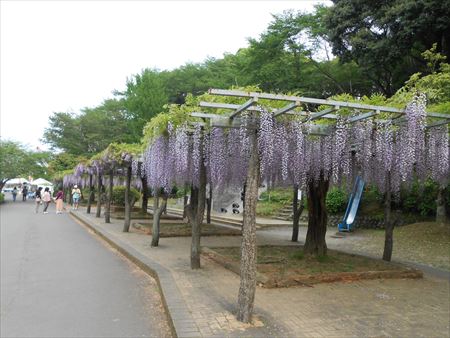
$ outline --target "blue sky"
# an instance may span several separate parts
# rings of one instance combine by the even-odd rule
[[[325,3],[321,1],[159,1],[24,1],[1,0],[0,5],[0,75],[1,79],[0,94],[0,134],[2,139],[18,141],[32,148],[47,148],[38,141],[48,125],[48,118],[53,112],[70,111],[77,112],[84,107],[94,107],[101,104],[103,100],[112,96],[111,92],[116,89],[123,89],[127,78],[145,68],[172,69],[189,62],[202,62],[208,57],[220,58],[225,52],[234,53],[240,48],[247,46],[247,37],[257,38],[267,27],[272,18],[271,14],[278,14],[288,9],[311,11],[315,3]]]

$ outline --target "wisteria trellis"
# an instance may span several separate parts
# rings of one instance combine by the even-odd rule
[[[418,95],[405,109],[406,124],[395,125],[389,120],[375,120],[369,119],[352,123],[344,116],[339,116],[334,130],[327,136],[315,136],[308,133],[311,129],[308,121],[292,120],[276,120],[272,113],[262,108],[259,115],[258,134],[258,146],[261,162],[261,180],[280,186],[291,186],[296,184],[305,189],[308,180],[317,180],[322,171],[333,185],[351,184],[353,174],[357,172],[362,175],[366,182],[374,184],[383,193],[386,188],[385,179],[388,172],[391,178],[391,189],[394,194],[398,192],[402,184],[409,184],[415,178],[430,177],[442,184],[447,184],[449,169],[448,126],[426,129],[425,95]],[[213,127],[208,131],[204,131],[198,126],[192,128],[185,124],[175,130],[170,125],[168,136],[160,136],[148,148],[144,156],[144,164],[150,186],[170,189],[173,184],[181,186],[187,183],[198,184],[198,169],[196,164],[200,155],[200,147],[204,148],[204,158],[207,174],[213,186],[220,189],[228,185],[242,187],[245,181],[246,171],[249,156],[246,121],[248,120],[244,114],[241,128],[224,129]]]

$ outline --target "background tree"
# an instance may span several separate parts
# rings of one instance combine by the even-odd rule
[[[401,87],[411,74],[424,69],[425,65],[419,54],[432,47],[433,43],[437,43],[437,50],[445,55],[450,56],[449,44],[450,40],[450,0],[380,0],[376,1],[368,0],[334,0],[334,5],[330,7],[326,19],[326,25],[333,52],[344,62],[355,61],[371,80],[376,90],[380,91],[388,97],[394,94],[397,89]]]
[[[0,190],[2,189],[6,182],[10,179],[22,176],[28,178],[29,176],[38,177],[49,178],[47,170],[47,165],[50,159],[51,154],[47,152],[34,152],[27,149],[21,143],[10,141],[0,141]]]
[[[163,110],[164,105],[168,104],[168,95],[163,76],[160,72],[154,69],[144,69],[140,74],[136,74],[127,80],[125,92],[116,92],[116,95],[122,98],[128,113],[128,117],[127,132],[132,136],[133,140],[139,140],[142,135],[144,125],[154,116]]]
[[[134,135],[129,132],[128,125],[130,119],[123,100],[109,99],[97,107],[93,108],[84,108],[79,115],[65,112],[54,113],[49,119],[49,127],[44,131],[43,141],[51,146],[52,149],[59,149],[64,151],[73,155],[89,157],[105,149],[110,143],[119,142],[131,142],[134,140],[139,140],[140,135]]]

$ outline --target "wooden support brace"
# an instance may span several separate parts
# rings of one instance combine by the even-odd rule
[[[241,112],[244,111],[257,102],[258,102],[258,98],[257,97],[253,97],[243,104],[232,113],[229,117],[231,119],[232,119]]]
[[[353,123],[364,119],[369,118],[376,115],[380,113],[380,112],[378,109],[377,111],[373,111],[364,113],[350,118],[348,120],[349,123]]]
[[[275,117],[288,112],[300,106],[302,104],[298,101],[291,103],[287,105],[286,106],[279,109],[274,112],[274,117]]]
[[[330,113],[339,109],[339,106],[334,106],[336,107],[326,109],[315,113],[310,116],[307,120],[311,121],[317,119],[326,115]]]

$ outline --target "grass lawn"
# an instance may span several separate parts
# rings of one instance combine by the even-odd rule
[[[186,223],[174,222],[167,223],[161,222],[160,225],[160,237],[174,237],[191,236],[191,228],[190,224]],[[202,224],[202,236],[224,236],[228,235],[232,236],[241,235],[241,231],[239,230],[208,224]],[[152,232],[152,222],[134,222],[132,226],[151,235]]]
[[[445,225],[434,222],[421,222],[395,228],[394,231],[393,259],[409,261],[425,264],[450,271],[450,224]],[[353,250],[358,252],[358,250],[379,255],[382,252],[384,244],[384,230],[364,229],[357,229],[355,233],[363,238],[355,242]]]
[[[404,278],[408,277],[417,278],[422,276],[417,271],[409,269],[400,265],[356,255],[348,254],[328,249],[328,255],[320,257],[302,254],[303,246],[296,246],[260,246],[257,250],[257,270],[260,277],[259,283],[267,287],[282,287],[303,284],[311,284],[323,282],[350,281],[362,279],[385,278]],[[239,271],[240,247],[207,248],[207,253],[212,258],[235,272]]]

